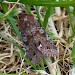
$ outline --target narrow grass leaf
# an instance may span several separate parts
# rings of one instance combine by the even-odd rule
[[[75,58],[75,43],[74,41],[73,46],[71,56],[73,58]]]
[[[67,42],[70,43],[72,38],[74,37],[74,35],[70,35],[72,36],[69,36]]]
[[[75,43],[74,41],[73,46],[71,56],[71,57],[73,61],[73,65],[75,65]]]
[[[69,20],[70,24],[73,34],[74,36],[75,34],[75,30],[74,25],[74,21],[72,17],[71,11],[70,11],[69,7],[66,7],[67,10],[69,15]]]
[[[43,26],[45,30],[48,22],[48,18],[53,14],[54,8],[54,7],[49,6],[46,12],[43,25],[45,26]]]
[[[19,44],[8,38],[7,38],[0,34],[0,38],[2,38],[8,42],[12,43],[13,45],[19,48],[22,52],[23,53],[25,53],[25,51]]]
[[[13,2],[17,2],[17,0],[9,0],[7,1]]]
[[[38,19],[38,23],[39,21],[41,28],[42,26],[42,25],[40,17],[39,7],[37,5],[36,8],[36,12]]]
[[[14,17],[22,12],[17,8],[13,9],[9,14],[9,16]]]
[[[74,8],[73,13],[75,17],[75,6],[72,8]]]
[[[27,75],[27,74],[23,69],[22,71],[22,75]]]
[[[2,16],[5,14],[0,12],[0,21],[4,20],[2,18]]]
[[[8,6],[6,4],[2,3],[1,2],[1,6],[4,13],[6,13],[8,10]]]
[[[46,71],[45,68],[43,59],[41,57],[40,62],[40,63],[42,70]]]
[[[10,23],[12,25],[10,26],[14,28],[13,29],[19,37],[22,41],[22,36],[19,30],[16,25],[17,21],[16,23],[16,19],[14,19],[14,18],[9,16],[7,19]]]
[[[43,6],[50,6],[50,5],[54,7],[62,7],[71,6],[75,6],[75,1],[66,1],[60,0],[59,2],[48,0],[20,0],[20,2],[24,4],[25,3],[30,5]],[[9,0],[7,1],[15,2],[18,0]]]
[[[63,1],[57,2],[56,1],[44,0],[38,0],[40,1],[34,0],[20,0],[20,2],[25,3],[32,5],[41,6],[50,6],[50,5],[54,7],[61,7],[65,6],[63,7],[70,6],[75,6],[75,1],[65,1],[67,2]]]
[[[3,2],[5,0],[0,0],[0,2]]]
[[[13,28],[14,31],[16,32],[17,35],[19,36],[19,37],[22,40],[22,35],[20,33],[19,29],[17,28],[16,23],[17,23],[17,20],[15,18],[11,17],[12,14],[14,16],[19,13],[16,13],[17,12],[17,10],[13,11],[6,18],[10,22],[11,25],[11,28]],[[8,11],[8,8],[7,5],[2,3],[1,5],[4,12],[5,13]],[[15,14],[14,14],[15,13]]]
[[[37,70],[36,64],[35,66],[26,56],[25,56],[21,53],[17,51],[16,52],[17,54],[27,62],[36,70]]]
[[[28,13],[31,15],[31,11],[29,5],[25,3],[24,2],[25,6],[25,7]]]

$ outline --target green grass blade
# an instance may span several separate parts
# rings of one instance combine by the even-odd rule
[[[71,57],[73,61],[73,65],[75,65],[75,42],[74,42],[72,50]]]
[[[25,56],[21,53],[17,51],[16,53],[27,62],[36,70],[37,70],[37,67]]]
[[[45,30],[48,22],[49,15],[50,17],[53,13],[54,9],[54,7],[50,7],[52,6],[48,7],[48,8],[46,12],[43,25],[45,26],[43,26]]]
[[[0,21],[4,20],[2,18],[2,16],[5,14],[0,12]]]
[[[17,10],[10,12],[10,13],[7,17],[6,15],[6,19],[10,22],[11,26],[11,28],[15,29],[14,30],[21,40],[22,40],[22,35],[21,35],[19,30],[16,25],[17,21],[15,18],[11,17],[11,14],[13,16],[19,13],[16,12],[18,11]],[[2,3],[1,5],[4,12],[5,14],[8,10],[8,9],[7,5]],[[1,17],[1,19],[2,19],[2,18]]]
[[[22,36],[19,30],[16,25],[17,21],[16,23],[16,19],[14,19],[14,18],[9,16],[8,18],[7,16],[7,19],[11,25],[12,28],[13,26],[13,29],[19,37],[22,41]]]
[[[20,0],[20,2],[24,4],[24,3],[32,5],[41,6],[47,6],[60,7],[73,6],[75,6],[75,1],[66,1],[60,0],[59,2],[55,1],[47,0],[37,0],[39,1],[35,0]],[[8,1],[14,2],[15,1],[16,2],[18,0],[10,0]]]
[[[42,26],[42,25],[40,17],[39,7],[37,5],[36,8],[36,12],[38,19],[38,23],[39,21],[41,28]]]
[[[70,35],[72,36],[69,36],[67,42],[70,43],[72,38],[74,37],[74,35]]]
[[[12,43],[13,45],[19,48],[22,52],[23,53],[25,53],[25,51],[19,44],[8,38],[7,38],[0,34],[0,38],[2,38],[8,42]]]
[[[14,8],[9,14],[9,16],[14,17],[22,12],[18,9],[20,8]]]
[[[64,2],[66,1],[60,1],[60,2],[45,0],[47,1],[43,0],[45,1],[41,0],[42,1],[38,0],[40,1],[32,0],[21,0],[22,3],[24,3],[24,2],[31,5],[42,6],[50,6],[57,7],[61,7],[65,6],[63,7],[68,6],[75,6],[75,1],[68,1]]]
[[[70,15],[72,15],[70,10],[69,7],[66,7],[67,11],[68,11],[70,24],[73,34],[74,36],[75,34],[74,22],[73,17]]]
[[[9,0],[7,1],[13,2],[17,2],[17,0]]]
[[[71,56],[73,58],[75,58],[75,43],[74,41],[73,46]]]
[[[5,0],[0,0],[0,2],[3,2]]]
[[[25,5],[25,7],[27,11],[30,15],[32,14],[30,8],[28,4],[24,3]]]
[[[21,75],[27,75],[27,74],[23,69],[21,72]]]
[[[43,59],[41,57],[40,62],[40,63],[42,70],[46,71],[45,68]]]
[[[8,8],[6,4],[2,3],[1,2],[1,6],[4,13],[6,13],[8,10]]]
[[[74,5],[73,15],[75,16],[75,7]]]

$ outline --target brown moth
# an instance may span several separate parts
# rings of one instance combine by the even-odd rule
[[[31,60],[31,62],[37,65],[39,64],[40,58],[47,56],[50,57],[54,57],[58,55],[57,49],[56,48],[52,40],[50,40],[42,27],[41,28],[37,21],[34,17],[33,15],[29,15],[25,13],[21,13],[23,14],[20,14],[19,26],[21,33],[23,37],[23,44],[25,45],[26,49],[26,53],[27,57]]]

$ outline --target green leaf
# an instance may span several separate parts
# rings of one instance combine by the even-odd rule
[[[68,11],[70,24],[73,34],[74,36],[75,34],[75,32],[74,23],[75,25],[73,17],[69,8],[70,7],[66,7],[67,11]]]
[[[71,35],[70,37],[69,35],[67,42],[70,43],[72,39],[72,37],[73,39],[75,35]]]
[[[0,2],[3,2],[5,0],[0,0]]]
[[[74,8],[73,13],[75,17],[75,6],[72,8]]]
[[[16,25],[17,21],[16,19],[11,16],[15,16],[19,13],[17,8],[15,11],[15,9],[7,15],[6,18],[9,22],[11,24],[11,28],[13,28],[13,29],[22,41],[22,36],[19,30]],[[7,5],[2,3],[1,5],[4,12],[5,14],[8,10],[8,9]],[[0,19],[0,20],[4,19],[2,18],[3,16],[3,14]]]
[[[43,59],[41,57],[40,62],[40,63],[42,70],[46,71],[45,68]]]
[[[49,6],[46,12],[43,25],[45,26],[43,26],[45,30],[48,22],[48,18],[52,15],[54,11],[54,7]]]
[[[74,41],[73,46],[71,56],[71,57],[73,61],[74,66],[75,64],[75,43]]]
[[[31,11],[29,5],[25,3],[24,2],[25,6],[25,7],[28,13],[31,15]]]
[[[1,6],[4,13],[6,13],[8,10],[8,6],[6,4],[2,3],[1,2]]]
[[[8,42],[12,43],[13,45],[19,48],[22,52],[23,53],[25,53],[25,51],[19,44],[8,38],[7,38],[0,34],[0,38],[2,38]]]
[[[36,12],[38,19],[38,23],[39,21],[41,28],[42,26],[42,25],[40,17],[39,7],[37,5],[36,8]]]
[[[75,1],[65,1],[67,2],[63,1],[57,2],[56,1],[44,0],[37,0],[39,1],[35,0],[20,0],[20,2],[25,3],[32,5],[41,6],[50,6],[57,7],[61,7],[65,6],[63,7],[68,6],[75,6]]]
[[[19,30],[16,25],[17,22],[15,18],[14,20],[14,18],[9,16],[8,18],[7,16],[7,20],[10,22],[11,26],[12,28],[13,26],[13,29],[22,41],[22,36]]]
[[[50,32],[46,29],[45,31],[48,36],[49,36],[51,40],[56,39],[56,38],[52,32]]]
[[[12,2],[17,2],[17,0],[6,0]]]
[[[20,2],[24,4],[25,3],[30,5],[43,6],[47,6],[60,7],[73,6],[75,6],[75,1],[65,1],[61,0],[57,2],[58,1],[45,0],[20,0]],[[7,1],[15,2],[18,0],[9,0]]]
[[[73,58],[75,58],[75,43],[74,41],[73,46],[71,56]]]
[[[35,66],[26,56],[23,56],[25,55],[17,51],[16,52],[17,54],[27,62],[36,70],[37,70],[36,64]]]
[[[56,7],[62,7],[65,6],[63,7],[68,6],[75,6],[75,1],[67,1],[59,0],[59,2],[58,2],[54,0],[53,1],[49,0],[20,0],[20,2],[24,4],[24,3],[32,5],[41,6],[49,6],[50,5]],[[16,2],[18,0],[7,0],[11,2]]]
[[[16,8],[14,9],[10,12],[9,16],[14,17],[22,12],[17,8]]]
[[[5,14],[0,12],[0,22],[2,19],[3,21],[2,16]]]
[[[27,75],[27,73],[22,69],[21,75]]]

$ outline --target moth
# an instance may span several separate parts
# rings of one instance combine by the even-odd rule
[[[19,28],[23,37],[23,43],[26,49],[26,56],[30,59],[32,63],[38,65],[40,60],[40,58],[47,56],[50,57],[56,57],[58,54],[57,50],[52,40],[48,38],[47,34],[46,33],[42,27],[41,28],[39,24],[33,15],[30,15],[26,13],[21,13],[19,19],[20,19],[19,22]]]

